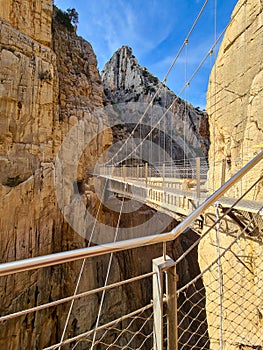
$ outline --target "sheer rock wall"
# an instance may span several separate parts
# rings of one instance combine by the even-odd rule
[[[0,240],[1,262],[17,260],[86,246],[86,240],[74,232],[64,219],[58,207],[54,184],[54,165],[58,151],[69,130],[80,120],[85,118],[89,124],[87,136],[96,135],[85,156],[85,160],[80,164],[76,180],[85,180],[87,166],[92,167],[98,156],[111,142],[111,132],[100,135],[100,129],[107,121],[106,115],[101,113],[100,117],[92,115],[94,108],[103,108],[103,90],[97,68],[96,58],[90,45],[74,33],[58,27],[55,22],[52,34],[52,1],[26,1],[1,1],[0,6],[0,66],[0,106],[1,112],[0,125]],[[44,303],[73,293],[74,286],[80,266],[80,262],[0,278],[1,315]],[[68,307],[63,306],[22,317],[0,324],[0,347],[12,349],[39,349],[58,341],[60,336]],[[89,278],[83,281],[83,288],[88,289],[98,284],[96,268],[89,270]],[[91,211],[96,209],[96,198],[91,201],[91,194],[86,196],[86,200],[90,203]],[[83,302],[78,305],[78,311],[83,317],[79,318],[80,322],[85,322]],[[76,309],[69,323],[69,332],[79,325],[74,321]],[[94,322],[97,313],[91,311],[90,323]],[[93,262],[95,266],[104,264],[103,258]],[[95,309],[97,297],[93,297],[91,304]]]
[[[211,74],[207,95],[207,110],[209,117],[211,144],[209,154],[209,162],[210,168],[209,177],[210,191],[216,190],[222,183],[222,161],[226,163],[226,180],[233,175],[262,149],[263,131],[263,112],[262,108],[263,94],[263,5],[261,0],[247,1],[239,0],[232,14],[232,22],[226,32]],[[249,213],[249,207],[246,211],[234,211],[235,219],[228,216],[222,220],[218,239],[215,231],[211,231],[199,246],[199,258],[201,269],[216,260],[218,256],[218,249],[223,250],[232,245],[230,250],[221,258],[220,275],[216,263],[204,277],[204,283],[206,287],[207,303],[208,328],[211,341],[211,349],[219,349],[219,341],[220,317],[223,318],[222,328],[223,346],[229,349],[261,349],[263,336],[262,329],[262,281],[263,277],[262,262],[263,253],[262,248],[262,218],[258,215]],[[246,177],[225,195],[237,198],[262,175],[262,164],[251,170]],[[262,201],[262,194],[263,184],[261,180],[256,186],[245,198],[252,200]],[[240,226],[247,224],[253,218],[252,227],[240,236]],[[211,208],[206,215],[206,221],[211,224],[211,218],[216,218],[215,209]],[[222,285],[222,294],[221,298],[223,314],[219,312],[220,297],[219,292]]]
[[[211,144],[209,155],[209,160],[212,169],[209,180],[211,189],[215,189],[221,184],[221,168],[222,160],[226,160],[226,179],[230,177],[262,148],[263,130],[263,112],[262,108],[263,90],[263,46],[262,23],[263,19],[262,8],[262,0],[238,2],[232,14],[232,22],[228,28],[220,48],[216,62],[211,73],[207,96],[207,109],[209,117]],[[257,177],[261,171],[258,166],[255,176],[250,176],[241,188],[245,190]],[[259,200],[262,195],[262,183],[251,195],[251,199]],[[235,196],[240,194],[240,186],[236,186],[232,192]],[[216,162],[214,171],[212,166]]]
[[[52,39],[51,33],[52,13],[52,0],[26,0],[22,1],[18,0],[0,0],[0,18],[6,22],[12,25],[12,27],[25,34],[30,38],[46,46],[50,47]]]

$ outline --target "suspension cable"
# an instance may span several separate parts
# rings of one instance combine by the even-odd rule
[[[186,90],[185,88],[184,92],[184,96],[185,96],[184,100],[184,104],[183,123],[183,148],[184,156],[183,154],[184,162],[184,167],[186,166],[185,161],[186,163],[186,129],[187,105],[186,98],[187,100]],[[186,42],[185,53],[185,85],[188,81],[187,79],[188,73],[188,65],[187,67],[188,61],[188,41]]]
[[[66,331],[69,321],[71,315],[75,300],[75,298],[73,298],[71,301],[70,307],[68,313],[67,312],[67,317],[65,322],[60,342],[63,342],[65,335]],[[84,258],[80,269],[77,281],[73,295],[73,297],[75,297],[77,294],[79,287],[80,283],[83,273],[86,262],[86,258]],[[96,225],[98,220],[98,216],[102,205],[102,200],[100,200],[98,208],[93,226],[88,243],[88,247],[90,247],[93,237],[95,230]],[[106,185],[107,183],[105,180],[104,187],[102,193],[102,199],[103,197],[106,189]],[[59,349],[60,350],[60,346]]]
[[[220,231],[221,221],[219,213],[219,203],[217,202],[215,203],[216,221],[217,221],[216,226],[216,232],[217,252],[218,256],[217,259],[218,279],[218,285],[219,293],[218,297],[219,313],[219,334],[220,346],[220,350],[223,350],[223,305],[222,301],[223,293],[222,272],[221,257],[221,252],[220,235]]]
[[[79,299],[85,297],[98,293],[103,292],[103,290],[109,290],[118,287],[140,280],[145,279],[154,275],[156,273],[154,272],[150,272],[139,276],[133,277],[123,281],[118,282],[108,285],[105,287],[101,287],[91,290],[86,291],[78,294],[67,297],[50,302],[30,308],[19,311],[11,314],[5,315],[0,317],[0,322],[1,322],[15,318],[35,312],[40,311],[45,309],[63,304],[73,300]]]
[[[206,0],[203,5],[196,18],[193,24],[185,38],[179,50],[174,59],[161,83],[159,84],[158,88],[150,101],[147,106],[144,112],[129,136],[118,150],[105,164],[108,164],[115,159],[117,155],[121,152],[124,146],[128,141],[134,134],[139,125],[142,121],[148,111],[150,107],[153,103],[159,92],[162,86],[162,83],[166,84],[167,79],[173,68],[179,57],[190,37],[200,18],[203,13],[206,6],[208,2],[208,0]]]
[[[240,7],[238,10],[225,27],[219,36],[217,36],[215,41],[208,52],[201,61],[195,70],[192,74],[190,78],[186,83],[181,90],[178,95],[168,108],[163,114],[160,118],[158,122],[153,126],[150,131],[138,145],[131,151],[129,155],[123,158],[122,161],[124,161],[128,159],[141,145],[151,134],[155,128],[159,125],[162,120],[175,104],[179,99],[180,96],[189,85],[198,72],[206,61],[208,57],[210,57],[211,53],[220,41],[228,28],[238,14],[240,10]],[[136,126],[133,130],[132,132],[126,140],[126,141],[131,137],[132,137],[136,129],[136,128],[141,122],[144,116],[148,110],[150,105],[151,104],[149,104],[146,110],[143,115],[138,122]],[[124,143],[122,146],[114,156],[107,162],[104,164],[107,164],[114,159],[116,155],[120,152],[124,145]],[[160,87],[156,92],[151,102],[149,102],[152,103],[156,96],[159,91]],[[243,0],[245,4],[248,0]],[[185,42],[184,41],[183,47],[185,46]]]
[[[151,134],[156,127],[160,124],[163,119],[167,114],[175,105],[176,103],[179,99],[181,95],[184,91],[189,85],[198,72],[206,61],[209,56],[210,56],[211,50],[213,50],[221,39],[225,32],[228,26],[222,31],[222,32],[210,49],[199,64],[189,79],[185,84],[178,95],[170,105],[159,119],[154,125],[153,127],[145,137],[141,141],[129,154],[129,155],[123,158],[122,161],[124,161],[128,159],[142,144]]]
[[[105,288],[102,293],[101,301],[100,302],[99,311],[98,311],[96,323],[92,341],[91,350],[93,350],[94,345],[95,343],[97,331],[96,330],[98,327],[102,310],[102,308],[104,301],[106,292]],[[115,234],[113,242],[116,242],[118,235],[119,228],[120,222],[121,217],[124,203],[124,196],[122,199],[121,206],[118,218],[117,226],[116,227]],[[110,259],[109,259],[107,271],[105,280],[104,287],[106,287],[108,283],[109,276],[112,264],[113,258],[113,251],[110,255]],[[126,189],[126,185],[125,183],[124,190],[125,191]]]

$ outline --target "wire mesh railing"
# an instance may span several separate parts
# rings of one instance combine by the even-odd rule
[[[151,349],[153,341],[153,317],[152,304],[148,304],[143,307],[125,315],[123,315],[119,318],[91,330],[83,333],[71,338],[69,338],[64,341],[48,347],[44,350],[50,350],[57,349],[65,345],[71,344],[71,349],[76,349],[80,344],[84,344],[85,348],[93,348],[102,350],[113,349]]]
[[[152,348],[153,340],[153,317],[152,304],[139,310],[137,310],[137,314],[133,315],[134,316],[127,315],[122,318],[121,322],[116,322],[113,326],[105,328],[105,331],[100,335],[98,335],[95,344],[100,344],[100,348],[105,350],[112,349],[124,349],[122,348],[131,349],[143,349],[148,349]],[[110,341],[107,342],[103,340],[109,332],[111,334]],[[87,341],[91,342],[91,338]]]
[[[67,346],[72,349],[151,349],[158,350],[163,347],[169,349],[262,349],[263,341],[263,292],[263,225],[262,214],[263,202],[256,212],[238,210],[238,204],[243,198],[237,198],[235,203],[229,208],[220,207],[216,200],[236,182],[232,179],[183,222],[170,233],[139,239],[115,243],[111,246],[93,247],[75,252],[68,261],[65,257],[72,252],[66,252],[51,256],[35,258],[20,262],[0,264],[0,275],[5,276],[16,272],[27,271],[33,268],[40,268],[86,257],[91,257],[161,242],[163,243],[163,256],[158,263],[156,269],[150,272],[119,281],[62,299],[1,316],[0,323],[6,326],[11,319],[30,314],[91,295],[99,296],[102,291],[113,291],[117,288],[129,288],[138,281],[149,281],[141,288],[145,290],[152,289],[152,297],[148,294],[147,298],[143,298],[134,309],[119,305],[118,318],[106,314],[99,324],[94,327],[94,323],[84,331],[73,335],[69,334],[63,341],[51,344],[45,347],[46,350],[57,349]],[[195,234],[191,231],[184,231],[200,214],[204,216],[204,228],[201,234]],[[234,178],[239,179],[262,159],[262,152]],[[169,241],[176,245],[174,259],[166,258],[166,247]],[[262,184],[262,175],[247,190],[244,196],[248,195]],[[195,240],[189,245],[189,235],[195,235]],[[178,252],[179,241],[182,252]]]
[[[250,219],[246,224],[243,230],[238,229],[236,222],[229,220],[228,225],[232,230],[227,231],[221,227],[215,227],[208,235],[204,234],[199,241],[199,261],[200,273],[193,281],[181,286],[178,291],[178,345],[180,349],[235,349],[262,349],[263,342],[262,313],[263,298],[262,294],[263,276],[263,251],[262,247],[263,237],[263,226],[262,218],[259,213],[250,215]],[[184,259],[178,259],[182,263]],[[219,223],[224,219],[219,219]]]

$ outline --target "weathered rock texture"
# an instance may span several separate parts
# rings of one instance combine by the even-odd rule
[[[51,46],[51,33],[52,11],[52,0],[26,0],[22,1],[4,0],[0,0],[0,18],[12,25],[15,28],[25,34],[32,39],[46,46]]]
[[[221,161],[226,160],[227,178],[231,177],[237,170],[256,154],[262,148],[263,132],[263,112],[262,108],[263,90],[263,46],[262,23],[262,1],[254,1],[238,2],[232,14],[232,21],[226,32],[225,37],[220,48],[215,65],[211,73],[207,96],[207,109],[209,117],[211,144],[209,159],[211,165],[215,164],[210,173],[210,186],[215,189],[220,185],[221,175]],[[249,179],[243,182],[243,190],[256,179],[261,172],[260,166],[256,168],[254,176],[249,175]],[[262,184],[250,195],[250,199],[262,199]],[[240,194],[240,185],[233,192],[234,196]]]
[[[100,118],[92,116],[93,108],[103,106],[103,90],[96,67],[96,58],[90,45],[72,33],[57,27],[54,22],[53,49],[49,48],[51,44],[51,1],[33,2],[29,1],[1,2],[0,9],[4,19],[0,21],[0,39],[1,43],[0,64],[1,117],[0,152],[0,226],[1,236],[0,240],[1,262],[21,259],[86,246],[86,241],[72,230],[63,217],[57,203],[54,186],[54,164],[59,147],[70,129],[79,120],[86,118],[89,122],[87,136],[96,135],[85,156],[89,161],[88,165],[92,167],[98,156],[111,142],[111,132],[99,135],[100,129],[107,119],[102,113]],[[74,286],[70,281],[75,281],[79,268],[79,262],[62,267],[45,269],[37,272],[30,272],[1,279],[1,314],[8,313],[72,294]],[[40,349],[59,340],[63,325],[59,320],[64,319],[65,306],[36,314],[31,314],[0,325],[0,347],[12,349]],[[95,269],[89,272],[90,278],[85,281],[87,289],[98,281]],[[84,180],[86,163],[80,164],[76,180]],[[103,264],[103,260],[99,259],[96,263]],[[90,322],[94,322],[94,318],[90,317]]]
[[[160,124],[153,132],[151,140],[158,144],[170,154],[171,154],[173,159],[180,159],[184,158],[184,152],[189,159],[197,155],[207,156],[209,144],[209,132],[207,114],[200,111],[178,97],[167,87],[149,72],[146,68],[139,65],[137,60],[133,54],[131,48],[124,46],[116,51],[104,68],[102,72],[102,78],[106,97],[118,111],[120,103],[127,112],[123,112],[121,118],[119,112],[118,116],[126,125],[129,133],[135,125],[127,125],[137,118],[131,116],[130,110],[137,110],[138,114],[137,119],[142,116],[148,104],[159,89],[154,101],[153,106],[145,116],[142,121],[143,126],[135,132],[135,137],[145,137],[152,126],[154,126],[166,111],[166,116]],[[167,114],[167,110],[174,101],[174,105]],[[121,130],[113,130],[114,135]],[[158,130],[158,127],[162,131],[162,136]],[[154,162],[159,159],[153,159]]]
[[[209,180],[211,191],[221,186],[221,168],[222,160],[226,161],[226,180],[262,149],[263,129],[263,112],[262,108],[263,92],[263,8],[262,1],[238,1],[232,15],[232,21],[227,30],[219,51],[218,57],[210,77],[209,87],[207,95],[211,143],[209,154],[210,173]],[[261,349],[263,337],[262,328],[262,309],[263,305],[262,294],[263,265],[262,258],[262,219],[250,213],[248,207],[247,212],[233,211],[230,218],[226,216],[220,227],[220,238],[216,237],[215,231],[210,232],[204,240],[199,245],[199,257],[201,269],[216,260],[218,255],[217,244],[221,253],[232,244],[231,249],[221,258],[220,267],[215,263],[208,273],[204,274],[204,282],[206,287],[208,324],[211,343],[211,349],[219,349],[220,316],[222,319],[222,331],[224,347],[228,349]],[[262,165],[259,165],[246,176],[242,183],[235,186],[227,195],[238,197],[246,189],[262,175]],[[245,197],[253,200],[262,201],[262,181]],[[240,227],[244,226],[253,218],[252,226],[238,238]],[[213,208],[206,216],[206,221],[216,216]],[[220,312],[220,284],[222,288],[222,295],[221,302],[223,313]]]

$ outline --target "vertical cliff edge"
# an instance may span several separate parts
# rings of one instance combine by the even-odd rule
[[[263,6],[262,1],[243,1],[239,0],[232,14],[232,20],[227,29],[211,74],[207,94],[207,110],[209,117],[211,144],[209,155],[209,162],[210,166],[209,177],[210,191],[216,190],[221,184],[223,167],[225,167],[225,181],[231,177],[263,148],[263,111],[262,107],[263,95]],[[262,234],[263,230],[262,215],[258,214],[248,205],[239,210],[234,208],[226,218],[222,220],[220,232],[220,248],[225,249],[232,246],[221,259],[219,282],[222,286],[222,293],[220,297],[218,289],[213,287],[217,270],[216,265],[204,278],[207,296],[212,302],[207,304],[206,310],[208,318],[208,329],[211,340],[211,348],[219,348],[223,338],[224,346],[230,349],[262,349],[262,282],[263,278],[262,263]],[[247,173],[243,179],[227,192],[226,196],[238,198],[256,181],[260,180],[245,198],[254,201],[262,202],[263,184],[261,177],[263,172],[261,163]],[[209,234],[199,246],[199,259],[202,269],[217,258],[218,254],[216,231]],[[223,323],[219,324],[219,312],[215,318],[219,297],[223,313]],[[211,207],[206,214],[206,218],[215,216],[215,211]],[[218,330],[221,326],[221,340]],[[243,230],[249,224],[249,229]]]
[[[92,111],[103,106],[103,90],[98,71],[96,58],[90,44],[62,26],[56,19],[56,10],[52,21],[52,1],[10,1],[0,2],[0,62],[1,66],[0,77],[1,105],[0,134],[0,240],[1,262],[11,261],[86,246],[86,240],[73,231],[63,217],[57,203],[54,181],[54,167],[58,151],[69,130],[79,121],[85,118],[91,127],[85,132],[96,137],[86,155],[87,162],[81,162],[75,181],[85,180],[87,166],[92,167],[97,158],[111,142],[111,132],[100,134],[100,129],[107,121],[106,115],[94,116]],[[67,265],[20,274],[0,279],[1,315],[60,298],[73,292],[75,280],[79,269],[79,262]],[[58,341],[63,325],[57,321],[64,318],[66,307],[44,311],[36,315],[30,314],[0,325],[0,347],[12,349],[39,349]],[[97,280],[95,270],[86,283],[93,285]],[[86,197],[91,209],[96,205],[96,199]]]

